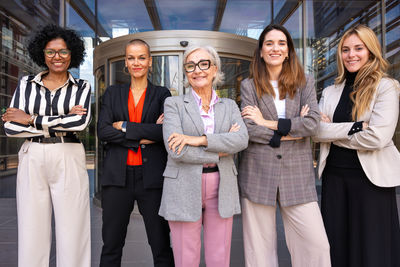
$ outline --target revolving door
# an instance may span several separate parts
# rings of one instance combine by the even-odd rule
[[[101,96],[108,85],[130,83],[130,78],[128,74],[124,72],[124,53],[125,45],[131,40],[136,38],[145,40],[150,46],[153,59],[152,67],[149,79],[153,84],[165,86],[170,89],[172,95],[180,95],[186,93],[183,86],[184,74],[182,66],[183,62],[183,54],[186,48],[192,45],[211,45],[216,49],[221,58],[222,70],[225,74],[225,83],[215,90],[220,97],[227,97],[233,99],[239,104],[240,100],[240,82],[244,79],[248,77],[250,63],[257,41],[253,39],[228,33],[203,31],[172,30],[174,31],[155,31],[132,34],[120,37],[104,42],[95,48],[94,55],[94,61],[93,63],[96,83],[95,86],[96,90],[95,94],[96,100],[96,122],[98,116],[101,104]],[[104,156],[103,146],[96,137],[96,161],[95,190],[97,197],[100,192],[98,180],[102,172],[102,163]]]

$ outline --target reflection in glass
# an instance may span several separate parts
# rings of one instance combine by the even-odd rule
[[[299,5],[297,9],[296,10],[284,24],[284,26],[289,32],[293,40],[295,48],[295,50],[300,61],[303,62],[303,41],[302,35],[303,31],[302,14],[302,5]]]
[[[236,101],[240,106],[240,87],[241,81],[249,76],[249,71],[250,61],[246,60],[238,59],[233,58],[221,57],[222,72],[225,74],[224,84],[219,88],[218,87],[216,91],[219,97],[224,97],[232,99]]]
[[[389,71],[389,75],[400,81],[400,2],[393,0],[386,0],[386,12],[385,16],[386,22],[386,58],[391,64]],[[396,128],[394,137],[393,139],[395,144],[399,149],[400,145],[400,116],[399,121]]]
[[[144,1],[121,0],[115,1],[111,0],[97,0],[98,10],[98,19],[101,25],[105,30],[108,34],[108,36],[99,36],[102,37],[119,37],[121,32],[128,32],[129,34],[138,32],[149,31],[154,29],[148,14]]]
[[[157,0],[155,1],[161,24],[163,30],[173,30],[177,29],[184,30],[212,30],[217,6],[217,0],[198,1],[166,0]]]
[[[175,55],[174,56],[170,55],[164,56],[153,56],[152,70],[149,76],[149,80],[154,84],[167,87],[171,92],[171,94],[175,96],[179,94],[179,83],[178,85],[179,77],[179,56]]]
[[[231,1],[227,1],[225,10],[220,27],[220,31],[232,33],[245,36],[256,39],[258,38],[262,31],[267,25],[271,23],[271,4],[270,0],[260,0],[256,1],[254,0],[250,1],[242,0],[233,0]]]

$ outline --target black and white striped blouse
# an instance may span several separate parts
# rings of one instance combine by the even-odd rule
[[[69,72],[69,78],[63,86],[53,91],[48,90],[43,84],[42,77],[48,71],[44,71],[35,76],[26,76],[21,78],[13,96],[10,107],[18,108],[31,115],[36,114],[37,116],[34,122],[34,126],[26,125],[14,122],[6,122],[4,126],[7,136],[16,137],[23,137],[44,136],[46,137],[60,135],[59,132],[71,132],[82,131],[88,124],[91,117],[90,106],[91,98],[90,100],[91,89],[88,81],[80,79],[75,79]],[[88,110],[86,115],[68,114],[71,108],[76,105],[81,105]]]

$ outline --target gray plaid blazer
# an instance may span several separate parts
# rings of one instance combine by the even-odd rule
[[[167,220],[180,221],[197,221],[202,213],[202,184],[201,180],[203,163],[216,163],[219,169],[220,179],[218,194],[218,209],[221,217],[228,218],[240,212],[240,205],[237,178],[237,172],[233,158],[234,154],[246,148],[248,144],[248,133],[237,105],[232,99],[220,98],[219,102],[215,104],[215,126],[213,134],[207,134],[208,147],[200,147],[186,146],[179,155],[168,149],[168,138],[173,132],[194,136],[200,136],[204,134],[204,125],[196,102],[190,89],[187,95],[170,97],[165,100],[164,107],[163,135],[165,146],[168,152],[168,159],[166,168],[164,172],[164,183],[161,204],[159,214]],[[238,123],[240,127],[239,131],[230,133],[229,130],[234,123]],[[218,152],[223,152],[229,154],[229,156],[219,158]]]
[[[289,134],[294,137],[304,137],[303,139],[294,141],[281,141],[280,147],[273,148],[267,144],[273,135],[273,131],[265,127],[257,125],[249,119],[244,120],[248,130],[250,142],[247,149],[243,151],[239,167],[239,183],[241,191],[241,196],[246,198],[253,202],[265,205],[275,206],[277,198],[281,206],[288,206],[310,202],[317,200],[315,184],[315,173],[312,162],[312,154],[310,137],[316,132],[319,124],[320,116],[314,86],[314,78],[306,76],[306,87],[298,89],[293,99],[286,97],[286,118],[291,119],[291,129]],[[250,105],[257,106],[266,120],[279,120],[273,98],[265,93],[261,98],[257,97],[255,85],[252,79],[247,79],[241,82],[241,108]],[[304,117],[300,117],[301,106],[309,104],[310,112]]]

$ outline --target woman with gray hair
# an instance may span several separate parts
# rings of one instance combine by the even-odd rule
[[[233,158],[234,154],[246,148],[248,143],[248,134],[237,105],[233,100],[218,97],[215,91],[215,87],[222,83],[223,76],[220,59],[215,49],[209,46],[201,47],[190,47],[184,54],[184,70],[186,75],[185,86],[189,88],[187,95],[167,98],[164,105],[164,117],[163,132],[164,142],[168,152],[168,159],[166,168],[164,172],[164,184],[160,210],[159,214],[168,220],[170,226],[175,265],[188,267],[200,265],[201,236],[202,225],[204,230],[205,261],[207,266],[229,266],[233,215],[240,213],[240,208],[237,181],[237,172]]]

